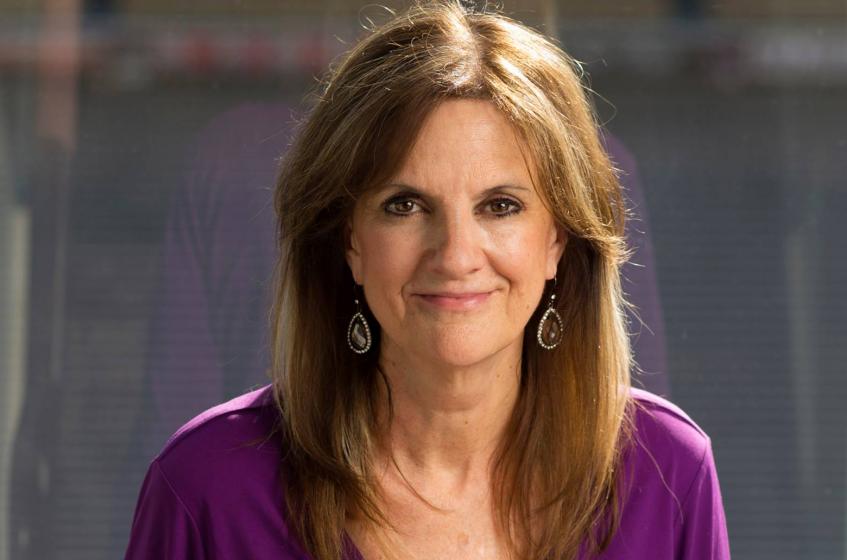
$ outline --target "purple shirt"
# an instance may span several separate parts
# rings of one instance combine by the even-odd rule
[[[270,384],[212,408],[190,421],[174,434],[150,466],[139,494],[126,559],[202,559],[303,560],[309,559],[292,537],[283,517],[283,495],[277,481],[280,452],[276,433],[270,438],[277,416]],[[648,412],[638,409],[636,420],[638,445],[625,455],[625,469],[633,469],[633,485],[622,512],[621,526],[601,560],[730,559],[729,547],[722,501],[709,437],[677,406],[657,395],[633,387],[632,395],[647,407]],[[361,556],[349,539],[345,539],[347,560],[361,560]]]

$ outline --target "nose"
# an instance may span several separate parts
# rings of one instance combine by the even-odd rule
[[[442,213],[440,219],[435,220],[433,236],[434,240],[434,246],[432,260],[436,272],[445,277],[458,278],[464,278],[482,267],[484,263],[485,256],[483,248],[483,230],[474,218],[472,211],[455,210],[449,213]]]

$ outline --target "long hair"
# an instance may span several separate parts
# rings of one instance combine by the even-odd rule
[[[289,524],[305,550],[318,560],[337,560],[342,552],[346,514],[356,511],[375,526],[391,523],[381,511],[371,463],[376,443],[378,396],[387,381],[378,368],[380,328],[365,306],[376,350],[360,356],[347,349],[346,328],[354,312],[353,278],[344,258],[345,225],[359,196],[391,178],[410,149],[425,117],[444,99],[467,98],[489,100],[512,123],[536,164],[539,195],[556,222],[567,230],[568,241],[557,271],[556,296],[565,329],[562,343],[551,351],[540,348],[534,334],[545,307],[541,301],[524,332],[519,395],[492,464],[491,480],[498,526],[514,558],[575,558],[579,552],[598,553],[607,547],[619,524],[623,492],[622,455],[631,433],[630,355],[619,269],[629,256],[624,239],[625,210],[618,175],[600,141],[598,121],[582,82],[582,66],[547,38],[494,10],[469,8],[458,0],[418,4],[374,29],[331,69],[281,165],[274,199],[280,227],[276,293],[271,315],[273,392],[282,417],[285,455],[282,481]]]

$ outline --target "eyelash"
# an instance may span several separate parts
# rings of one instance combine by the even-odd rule
[[[513,209],[506,212],[499,213],[495,213],[494,217],[498,219],[507,217],[521,212],[523,209],[521,205],[512,199],[503,197],[489,200],[486,205],[488,205],[499,203],[507,203],[513,206]],[[414,198],[406,197],[396,197],[391,199],[390,199],[383,204],[383,209],[385,213],[391,216],[402,217],[408,217],[414,214],[411,212],[404,213],[400,212],[394,212],[388,209],[394,204],[409,201],[417,203]]]

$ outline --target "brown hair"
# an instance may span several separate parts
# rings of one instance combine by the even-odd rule
[[[619,523],[622,490],[621,455],[631,431],[629,380],[631,360],[618,268],[629,257],[623,238],[625,211],[616,171],[600,143],[597,120],[581,82],[582,67],[549,39],[495,11],[470,9],[455,0],[415,5],[372,31],[331,70],[318,98],[283,161],[275,192],[280,255],[272,324],[274,394],[282,415],[285,452],[283,482],[289,523],[305,549],[318,560],[340,558],[346,513],[359,511],[375,526],[391,522],[381,513],[371,467],[380,383],[387,382],[378,370],[379,326],[365,308],[377,348],[360,357],[346,347],[346,328],[354,312],[352,276],[344,257],[345,225],[357,198],[395,173],[412,144],[423,120],[440,101],[451,98],[485,99],[493,103],[513,124],[537,163],[538,192],[553,217],[568,232],[568,242],[558,268],[557,298],[565,327],[563,342],[552,351],[541,349],[534,338],[536,325],[545,306],[540,304],[524,333],[520,392],[491,471],[498,523],[514,558],[574,558],[582,546],[597,554],[607,546]]]

